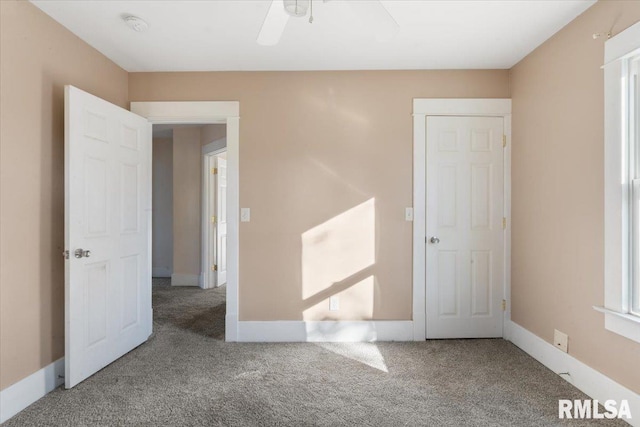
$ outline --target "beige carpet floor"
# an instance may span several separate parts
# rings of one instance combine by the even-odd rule
[[[6,426],[410,426],[480,426],[627,425],[618,420],[568,421],[558,419],[558,399],[583,399],[587,397],[510,343],[502,340],[448,340],[402,343],[313,344],[309,343],[272,344],[224,343],[224,289],[171,288],[167,280],[154,280],[154,334],[149,341],[71,390],[57,389],[7,422]]]

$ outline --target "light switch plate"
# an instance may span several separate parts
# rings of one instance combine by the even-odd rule
[[[408,221],[413,221],[414,217],[413,213],[413,209],[412,207],[408,207],[406,208],[405,209],[405,220]]]
[[[564,352],[568,352],[568,335],[564,333],[557,330],[554,330],[554,346]]]
[[[241,222],[250,222],[251,213],[250,212],[250,208],[241,208],[240,217]]]

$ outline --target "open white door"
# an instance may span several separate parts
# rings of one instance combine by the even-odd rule
[[[216,215],[217,219],[216,226],[216,251],[217,281],[216,286],[220,286],[227,282],[227,191],[227,163],[226,159],[217,156],[216,205]]]
[[[216,230],[215,232],[217,218],[216,203],[216,177],[217,173],[216,164],[216,156],[209,154],[205,154],[203,158],[204,162],[203,177],[203,236],[202,240],[203,246],[203,267],[204,279],[203,288],[212,288],[216,287],[217,273],[215,270],[216,266]]]
[[[503,162],[503,119],[499,117],[427,117],[426,218],[427,245],[426,252],[426,338],[474,338],[503,336],[504,235],[503,225],[504,187]]]
[[[151,125],[146,119],[71,86],[65,86],[65,246],[68,252],[65,267],[65,388],[74,386],[147,340],[152,331],[151,280]]]

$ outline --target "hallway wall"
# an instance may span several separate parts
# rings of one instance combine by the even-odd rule
[[[201,139],[201,127],[175,127],[173,133],[173,263],[172,286],[197,286],[201,272],[201,210],[202,166]]]
[[[173,270],[173,147],[173,138],[153,138],[153,192],[152,201],[153,205],[152,240],[152,277],[171,277]]]

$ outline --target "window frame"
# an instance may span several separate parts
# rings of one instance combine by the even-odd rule
[[[632,178],[640,177],[640,171],[636,158],[640,147],[634,147],[638,131],[631,125],[638,120],[630,120],[632,112],[637,119],[637,111],[638,95],[634,98],[630,97],[631,71],[631,58],[640,57],[640,21],[605,43],[604,79],[605,113],[604,168],[605,172],[604,189],[604,233],[604,284],[605,288],[604,307],[593,307],[605,314],[605,328],[640,343],[640,309],[637,298],[640,290],[637,284],[640,277],[640,265],[637,254],[640,249],[640,240],[637,236],[640,229],[640,221],[633,222],[634,215],[638,218],[638,205],[634,211],[632,200]],[[636,188],[640,188],[636,179]]]
[[[629,208],[630,222],[632,233],[631,237],[630,258],[631,274],[629,312],[636,316],[640,316],[640,86],[640,51],[627,60],[629,88],[629,146],[628,156],[630,165],[630,201]]]

